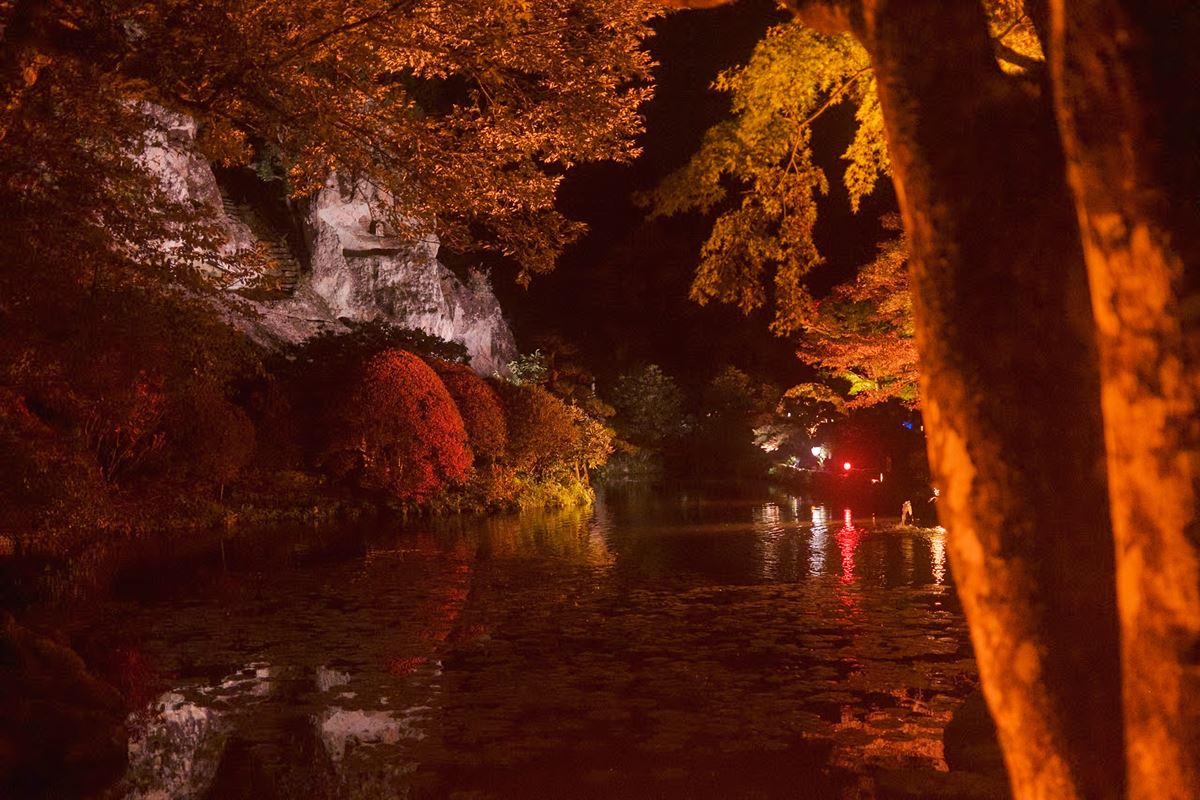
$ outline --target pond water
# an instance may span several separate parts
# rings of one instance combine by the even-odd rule
[[[181,562],[150,561],[124,572],[108,598],[71,611],[72,638],[85,654],[102,650],[135,706],[129,773],[111,795],[134,798],[620,798],[625,797],[838,798],[959,796],[974,784],[947,773],[942,729],[978,681],[968,638],[948,571],[944,533],[878,531],[848,510],[806,506],[795,498],[762,490],[610,488],[590,510],[374,527],[293,529],[240,537]]]

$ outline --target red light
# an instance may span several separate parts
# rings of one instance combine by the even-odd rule
[[[847,462],[849,461],[843,463],[843,470],[848,471],[852,470],[852,466],[851,462]]]

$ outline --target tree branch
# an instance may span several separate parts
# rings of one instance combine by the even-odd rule
[[[839,102],[846,91],[863,75],[871,71],[871,66],[869,65],[861,68],[846,78],[846,80],[834,90],[823,104],[814,111],[800,124],[801,128],[809,126],[832,106]]]

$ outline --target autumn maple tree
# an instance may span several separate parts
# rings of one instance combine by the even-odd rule
[[[908,280],[908,249],[902,234],[880,243],[876,258],[862,267],[851,281],[834,287],[827,296],[816,302],[797,341],[797,355],[806,362],[818,368],[826,382],[846,387],[847,398],[837,401],[844,408],[863,407],[896,398],[909,407],[918,405],[918,361]],[[821,395],[819,386],[803,385],[796,388],[804,395]]]
[[[1200,546],[1195,535],[1200,482],[1200,348],[1196,348],[1195,267],[1200,237],[1200,165],[1195,148],[1200,102],[1188,89],[1200,75],[1200,10],[1177,3],[1137,0],[1035,0],[982,4],[976,0],[792,0],[796,22],[825,37],[852,37],[867,58],[910,253],[909,280],[928,448],[948,530],[953,567],[1014,791],[1017,798],[1200,797],[1200,684],[1195,675],[1200,626]],[[797,282],[809,261],[780,262],[785,309],[811,310]],[[1015,55],[996,13],[1012,13],[1038,48]],[[802,213],[791,224],[802,231],[812,207],[793,191]],[[786,110],[797,92],[784,92],[765,103]],[[825,83],[813,102],[828,102],[839,83]],[[711,285],[737,296],[738,280]],[[683,0],[673,5],[715,6],[713,0]],[[805,120],[812,102],[791,113]]]
[[[68,0],[5,0],[0,6],[4,50],[0,63],[0,157],[9,202],[56,192],[55,181],[82,167],[98,180],[92,190],[79,198],[96,217],[88,226],[101,239],[153,239],[118,222],[161,219],[163,203],[133,192],[136,167],[127,156],[149,124],[146,103],[189,114],[200,123],[200,144],[210,159],[236,164],[262,158],[275,160],[297,197],[313,193],[335,172],[384,188],[392,224],[413,234],[434,232],[449,244],[486,246],[510,254],[527,272],[549,269],[557,252],[581,230],[553,207],[563,170],[578,162],[629,158],[637,153],[631,138],[642,128],[637,106],[648,97],[649,58],[641,44],[656,6],[642,0],[588,1],[565,4],[544,0],[445,4],[434,0],[356,0],[352,2],[269,0],[183,0],[168,3],[126,0],[79,3]],[[107,193],[112,212],[87,200]]]

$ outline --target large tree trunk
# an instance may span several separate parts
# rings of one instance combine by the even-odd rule
[[[1145,0],[1054,0],[1052,56],[1059,116],[1087,259],[1102,360],[1103,403],[1117,560],[1130,798],[1200,798],[1200,343],[1200,35],[1200,10],[1192,3]]]
[[[1097,355],[1082,251],[1050,100],[1034,81],[1002,75],[994,60],[984,18],[976,0],[866,0],[855,28],[873,58],[901,207],[912,249],[912,284],[930,457],[942,494],[942,517],[949,530],[952,566],[970,626],[986,698],[995,718],[1016,798],[1117,798],[1123,794],[1124,781],[1114,564],[1105,482]]]
[[[930,459],[943,489],[941,516],[949,528],[952,563],[970,626],[985,693],[998,728],[1016,798],[1122,798],[1125,774],[1113,537],[1109,518],[1098,358],[1082,246],[1051,102],[1043,85],[999,73],[978,0],[789,0],[804,22],[827,32],[852,30],[871,55],[884,114],[895,182],[912,251],[911,274]],[[1030,0],[1028,7],[1039,33],[1045,38],[1047,0]],[[723,0],[663,0],[675,6],[711,6]]]

